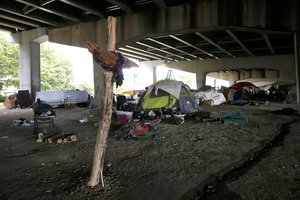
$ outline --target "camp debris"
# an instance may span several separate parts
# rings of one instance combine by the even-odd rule
[[[237,125],[246,124],[248,123],[248,119],[247,118],[242,116],[240,111],[238,110],[234,111],[231,111],[223,113],[220,117],[221,124],[228,125]]]
[[[295,116],[299,116],[299,115],[298,111],[289,107],[285,108],[283,108],[279,110],[275,110],[271,112],[274,114],[282,115]]]
[[[219,91],[214,88],[207,88],[206,90],[198,91],[200,92],[195,92],[194,96],[199,103],[202,104],[210,106],[219,105],[226,103],[226,99],[222,92]]]
[[[28,120],[24,118],[20,117],[22,118],[16,119],[18,120],[13,120],[13,125],[16,126],[32,126],[34,122],[33,120]]]
[[[43,142],[51,144],[55,143],[60,144],[65,144],[70,142],[74,142],[78,140],[78,139],[77,135],[73,133],[63,132],[62,133],[59,129],[51,128],[53,129],[48,128],[44,128],[43,131],[43,132],[38,133],[38,137],[36,141],[39,143]]]
[[[130,139],[135,140],[152,139],[157,140],[159,139],[159,135],[156,129],[155,130],[155,125],[159,123],[161,119],[157,118],[154,118],[150,121],[143,121],[131,119],[118,130],[115,133],[114,138],[119,140],[123,140]]]
[[[178,113],[185,114],[195,112],[200,110],[199,106],[193,98],[190,93],[187,85],[180,81],[165,79],[167,80],[161,80],[155,83],[149,87],[140,99],[139,104],[143,110],[174,110]]]

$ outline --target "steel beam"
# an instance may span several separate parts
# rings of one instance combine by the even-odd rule
[[[169,55],[171,55],[175,57],[181,58],[182,59],[186,59],[184,57],[180,56],[164,50],[160,49],[144,43],[140,42],[135,42],[138,44],[149,48],[155,50],[165,53]],[[179,61],[175,59],[174,59],[173,60],[177,62]]]
[[[22,13],[24,14],[28,14],[33,11],[37,9],[36,7],[32,7],[27,5],[22,9]],[[44,6],[51,3],[55,1],[56,0],[40,0],[39,3],[40,6]]]
[[[8,28],[15,29],[16,31],[20,30],[21,31],[26,30],[29,28],[25,26],[23,26],[21,25],[16,23],[10,22],[9,23],[6,21],[0,20],[0,25],[3,26],[7,27]]]
[[[145,57],[148,57],[154,59],[159,59],[159,58],[148,54],[136,51],[137,50],[128,49],[124,47],[121,47],[117,49],[119,50],[135,54]]]
[[[53,2],[57,0],[39,0],[39,4],[40,6],[44,6]]]
[[[68,0],[58,0],[64,3],[72,6],[82,10],[86,11],[99,17],[100,18],[104,18],[104,14],[101,12],[89,6],[85,5],[84,4],[79,2],[80,1]]]
[[[162,8],[166,8],[166,2],[165,4],[164,0],[153,0],[154,3],[157,7]]]
[[[186,55],[190,56],[194,58],[198,58],[198,57],[194,55],[187,52],[183,51],[179,49],[164,43],[151,38],[149,38],[145,39],[161,45],[166,47],[170,49],[172,49],[176,51],[180,52]],[[185,60],[191,61],[190,59],[183,57]]]
[[[131,45],[126,45],[125,47],[138,51],[148,54],[153,55],[157,57],[158,57],[172,61],[173,61],[173,59],[160,55],[155,53],[144,50],[134,47],[130,46]]]
[[[56,26],[60,25],[56,22],[55,21],[43,18],[39,17],[41,16],[32,15],[31,13],[31,16],[27,15],[23,15],[25,14],[19,12],[19,11],[8,9],[10,8],[0,8],[1,11],[5,11],[5,12],[19,16],[35,21],[45,24],[47,24],[52,26]]]
[[[118,52],[122,53],[125,57],[129,57],[141,60],[150,61],[150,59],[148,58],[146,58],[142,56],[135,55],[131,53],[125,52],[121,50],[118,50]]]
[[[117,0],[105,0],[108,2],[119,7],[127,13],[132,13],[132,8],[127,4],[123,2],[125,1]]]
[[[26,5],[25,5],[23,9],[22,8],[21,12],[26,15],[37,9],[37,8]]]
[[[4,26],[0,25],[0,30],[11,32],[15,32],[16,31],[15,28],[11,28]]]
[[[219,49],[223,52],[232,57],[232,58],[236,57],[228,51],[226,50],[222,47],[216,43],[214,42],[210,39],[202,34],[198,32],[195,32],[195,34],[199,36],[203,39],[209,43],[213,45]]]
[[[74,16],[68,15],[68,14],[57,11],[51,9],[45,8],[34,3],[28,1],[22,0],[14,0],[16,1],[24,4],[44,11],[61,17],[75,22],[80,22],[80,19]]]
[[[35,23],[31,21],[25,19],[14,15],[12,15],[5,13],[0,13],[0,18],[7,19],[7,20],[15,22],[26,25],[36,28],[40,27],[40,24]]]
[[[267,34],[262,34],[265,41],[269,49],[272,54],[275,54],[275,52],[271,43]]]
[[[215,57],[215,56],[208,52],[196,46],[191,44],[188,42],[186,42],[186,41],[179,38],[173,35],[171,35],[169,36],[176,40],[181,42],[182,43],[195,49],[211,57]],[[201,58],[199,59],[204,59],[202,58]]]
[[[227,33],[231,36],[233,40],[241,46],[249,55],[254,56],[254,54],[243,44],[231,30],[225,30],[226,32]]]

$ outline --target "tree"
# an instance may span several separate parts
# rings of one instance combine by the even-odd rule
[[[64,90],[73,89],[72,82],[73,79],[72,74],[72,66],[70,61],[65,58],[54,51],[56,50],[48,46],[43,44],[41,46],[41,90]],[[10,86],[19,87],[18,73],[19,63],[19,45],[15,43],[10,43],[6,41],[7,33],[0,31],[0,50],[1,48],[0,57],[0,90],[5,89]]]
[[[63,57],[63,55],[58,55],[53,48],[51,48],[43,44],[41,46],[41,89],[42,91],[49,90],[66,90],[73,89],[73,87],[72,66],[70,61]]]
[[[18,48],[19,50],[18,44],[6,42],[6,33],[0,31],[0,47],[1,51],[0,56],[0,90],[6,89],[6,88],[10,86],[14,86],[17,88],[19,84],[18,77],[19,57]]]

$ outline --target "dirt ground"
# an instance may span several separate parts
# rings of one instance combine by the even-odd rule
[[[48,144],[36,142],[36,137],[33,133],[33,126],[14,126],[12,121],[22,117],[29,120],[33,118],[32,109],[20,109],[10,110],[0,107],[0,200],[31,200],[35,199],[44,200],[62,199],[66,200],[93,199],[129,200],[140,199],[146,200],[207,199],[241,199],[245,200],[260,199],[300,199],[300,137],[299,132],[300,124],[297,118],[284,115],[275,115],[270,112],[291,105],[270,104],[257,106],[232,106],[226,105],[203,108],[209,111],[220,112],[240,110],[243,116],[247,117],[249,124],[239,125],[223,125],[218,123],[193,121],[186,121],[180,125],[160,123],[156,128],[160,137],[158,140],[147,139],[140,141],[129,140],[121,141],[113,138],[115,132],[121,125],[113,121],[109,135],[105,160],[104,175],[105,188],[100,186],[92,188],[86,186],[90,174],[94,147],[94,142],[97,130],[96,123],[98,119],[94,117],[89,117],[90,111],[86,108],[77,107],[56,109],[55,126],[64,132],[75,133],[78,137],[78,141],[65,144]],[[88,123],[81,124],[79,120],[88,117]]]

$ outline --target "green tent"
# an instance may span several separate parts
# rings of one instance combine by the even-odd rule
[[[170,109],[174,107],[178,107],[183,113],[190,113],[195,111],[199,109],[198,105],[196,103],[192,97],[187,86],[183,82],[174,80],[170,80],[166,79],[167,80],[161,80],[151,85],[145,93],[140,103],[143,109],[145,110],[162,109],[160,108]]]

